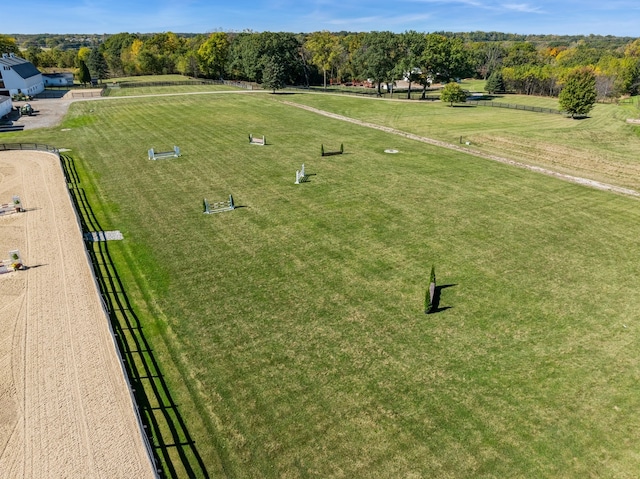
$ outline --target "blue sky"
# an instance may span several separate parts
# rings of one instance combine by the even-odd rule
[[[297,33],[323,30],[360,32],[388,30],[399,33],[410,29],[426,33],[437,31],[493,31],[524,34],[589,34],[640,37],[640,1],[636,0],[359,0],[223,0],[158,0],[154,1],[132,0],[33,0],[29,2],[27,15],[15,15],[3,23],[4,33],[147,33],[152,32],[203,33],[218,31],[281,31]]]

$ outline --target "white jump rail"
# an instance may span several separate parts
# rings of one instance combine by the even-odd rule
[[[170,158],[174,157],[176,158],[181,156],[180,149],[178,146],[174,146],[172,151],[157,152],[152,148],[148,150],[148,156],[149,160],[154,160]]]
[[[251,134],[249,134],[249,140],[250,144],[258,145],[262,146],[266,145],[266,139],[264,135],[263,134],[262,138],[255,137]]]

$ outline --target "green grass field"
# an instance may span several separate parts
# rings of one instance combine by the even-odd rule
[[[187,94],[238,90],[238,88],[222,85],[210,85],[190,86],[185,85],[183,86],[173,86],[169,87],[157,86],[150,86],[130,88],[123,88],[117,89],[111,88],[107,89],[107,96],[112,97],[150,95],[175,94]]]
[[[442,105],[376,101],[322,95],[271,95],[264,93],[109,100],[75,103],[60,128],[4,135],[4,141],[40,141],[71,149],[84,187],[103,229],[121,229],[126,240],[109,244],[128,293],[204,463],[200,476],[285,478],[336,477],[541,478],[636,477],[638,472],[640,347],[638,338],[640,201],[592,189],[324,117],[283,104],[287,99],[452,142],[463,135],[479,148],[516,155],[538,142],[607,159],[634,173],[640,140],[628,126],[619,126],[620,107],[597,105],[591,119],[578,122],[557,116],[486,108],[448,108]],[[432,264],[436,269],[441,296],[437,314],[424,315],[424,298]],[[605,170],[560,163],[559,170],[582,171],[626,185],[640,186],[640,175],[617,176]],[[202,215],[202,200],[223,201],[231,193],[240,209],[215,215]],[[177,144],[183,157],[149,162],[147,149],[170,150]],[[320,143],[328,150],[345,146],[345,155],[320,158]],[[294,186],[295,172],[303,162],[309,182]],[[266,147],[248,145],[248,133],[268,138]],[[510,139],[511,149],[496,147],[497,137]]]
[[[338,102],[333,95],[313,95],[289,95],[287,100],[302,103],[332,112],[451,143],[459,143],[461,137],[479,151],[498,155],[529,164],[550,168],[556,171],[625,187],[640,189],[640,128],[626,123],[626,118],[638,118],[638,109],[633,105],[597,104],[588,119],[572,120],[562,115],[519,111],[500,108],[461,105],[452,107],[438,103],[406,102],[383,102],[379,100],[343,97]],[[558,108],[557,100],[517,95],[509,95],[495,98],[500,102],[551,108]]]

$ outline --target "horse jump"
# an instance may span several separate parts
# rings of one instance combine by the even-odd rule
[[[204,214],[210,214],[228,211],[235,209],[235,207],[232,195],[229,195],[229,199],[225,201],[210,203],[206,198],[203,200],[203,204]]]
[[[12,197],[12,203],[9,203],[0,205],[0,216],[11,214],[23,211],[21,201],[18,195]]]
[[[263,146],[266,145],[266,139],[264,135],[260,138],[253,137],[253,135],[251,134],[249,134],[249,140],[250,144],[254,144]]]
[[[295,184],[299,184],[307,181],[307,176],[305,173],[305,166],[306,165],[302,164],[301,170],[297,170],[296,173],[296,177]]]
[[[0,274],[8,273],[14,271],[20,270],[25,268],[19,250],[13,250],[9,252],[9,259],[6,259],[0,262]]]
[[[176,158],[181,156],[180,152],[180,148],[178,146],[174,146],[172,151],[160,152],[155,152],[153,148],[148,150],[148,158],[151,160],[155,160],[176,157]]]

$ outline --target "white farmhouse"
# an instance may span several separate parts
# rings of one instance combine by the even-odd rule
[[[31,96],[35,95],[44,91],[44,83],[42,75],[38,69],[30,62],[11,53],[3,53],[0,59],[0,95],[3,94],[11,96],[21,93]]]

